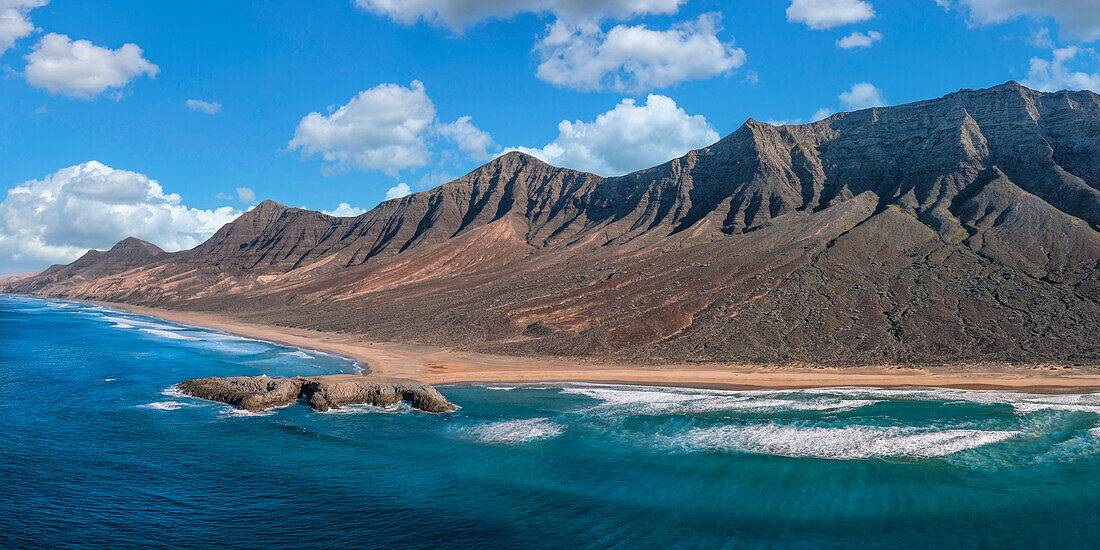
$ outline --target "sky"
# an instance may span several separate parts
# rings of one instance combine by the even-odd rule
[[[194,246],[264,198],[339,215],[356,215],[386,200],[435,187],[515,148],[551,163],[609,176],[657,165],[732,133],[749,118],[779,124],[809,123],[834,112],[905,103],[1015,80],[1038,90],[1100,89],[1100,13],[1095,0],[800,0],[325,0],[270,2],[0,0],[0,190],[0,274],[27,271],[73,260],[90,248],[105,249],[128,235],[146,239],[170,251]]]

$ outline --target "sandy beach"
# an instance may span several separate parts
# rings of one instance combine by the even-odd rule
[[[848,367],[787,367],[754,365],[676,364],[653,366],[590,362],[568,358],[528,358],[485,354],[421,345],[367,341],[361,335],[332,333],[248,323],[219,314],[169,310],[114,303],[100,304],[184,324],[212,328],[247,337],[340,354],[366,363],[371,374],[410,378],[433,384],[560,382],[581,382],[723,388],[800,388],[850,386],[881,387],[925,386],[979,389],[1015,389],[1031,391],[1056,391],[1066,389],[1100,389],[1100,368],[1087,368],[1052,366],[1009,366],[1005,365],[916,368],[896,366]]]

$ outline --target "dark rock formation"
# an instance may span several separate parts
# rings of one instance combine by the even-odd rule
[[[192,379],[180,383],[176,387],[183,393],[200,398],[229,404],[240,409],[257,412],[270,408],[290,404],[303,396],[311,408],[322,411],[354,404],[365,404],[379,406],[388,406],[404,400],[419,410],[436,413],[453,411],[455,407],[433,387],[413,380],[394,378],[366,377],[355,375],[331,375],[312,377],[278,378],[262,376]]]
[[[282,406],[292,403],[300,397],[303,380],[298,378],[277,378],[261,376],[241,376],[239,377],[190,379],[177,384],[177,388],[180,392],[199,398],[229,404],[239,409],[257,412],[273,407]]]
[[[307,378],[301,390],[311,408],[322,411],[347,405],[362,404],[381,406],[391,405],[403,400],[408,402],[415,408],[429,412],[448,412],[456,408],[432,386],[408,379],[366,377],[354,375],[327,375]]]
[[[329,331],[358,332],[371,339],[432,344],[493,353],[576,356],[657,363],[707,361],[851,365],[997,362],[1100,365],[1100,96],[1088,91],[1040,93],[1011,82],[985,90],[964,90],[930,101],[837,114],[813,124],[777,127],[752,120],[718,142],[653,168],[611,178],[554,167],[522,153],[509,153],[442,187],[388,201],[355,218],[338,218],[266,201],[193,250],[104,262],[97,255],[3,287],[5,291],[228,313],[250,321]]]

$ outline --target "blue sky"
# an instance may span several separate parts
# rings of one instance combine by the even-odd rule
[[[0,0],[0,185],[9,190],[0,208],[0,273],[44,267],[133,233],[168,248],[191,247],[233,216],[266,197],[292,205],[352,214],[372,207],[386,197],[421,190],[463,174],[510,147],[521,148],[554,163],[608,175],[658,164],[733,131],[749,117],[773,122],[809,122],[827,112],[932,98],[963,88],[989,87],[1011,79],[1042,89],[1100,89],[1100,59],[1093,50],[1100,35],[1100,13],[1093,0],[767,0],[760,2],[721,2],[702,0],[318,0],[311,2],[185,2]]]

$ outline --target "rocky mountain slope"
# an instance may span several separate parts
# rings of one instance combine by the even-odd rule
[[[383,203],[357,218],[339,218],[265,201],[194,249],[170,254],[133,239],[4,287],[11,292],[224,312],[255,321],[362,334],[368,339],[412,341],[511,354],[550,354],[649,362],[704,361],[855,365],[996,362],[1100,365],[1100,97],[1090,92],[1039,93],[1012,82],[986,90],[964,90],[930,101],[838,114],[813,124],[777,127],[751,120],[721,141],[659,166],[612,179],[550,166],[528,155],[511,152],[446,185]]]

